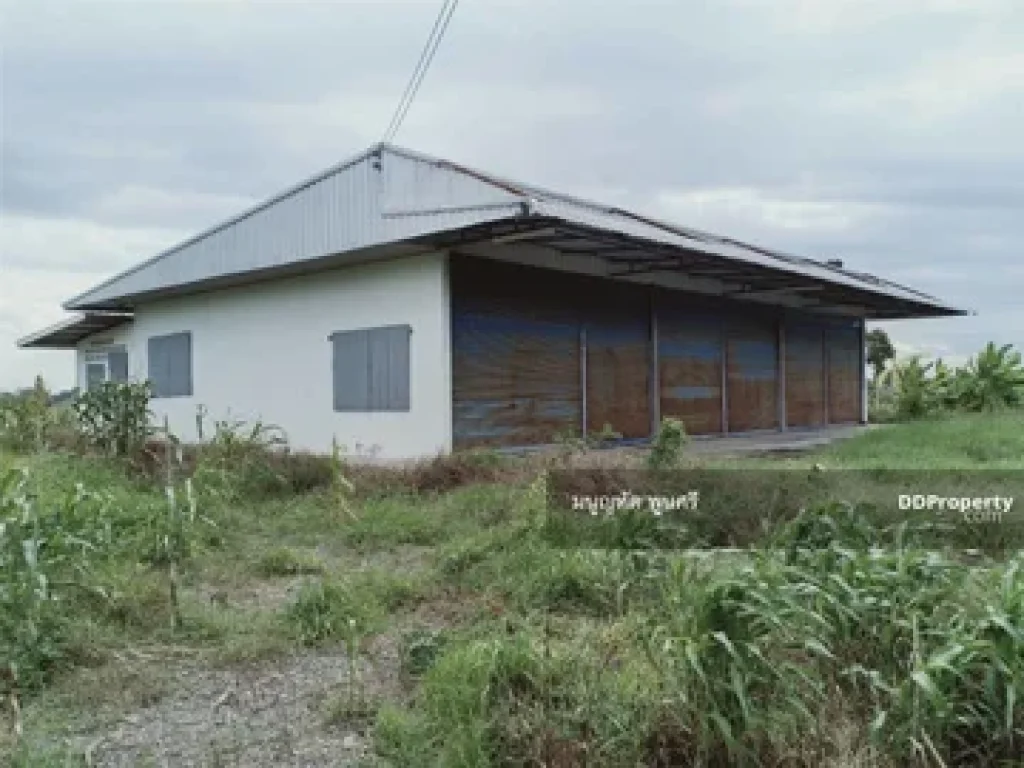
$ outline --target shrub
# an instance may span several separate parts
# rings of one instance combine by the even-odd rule
[[[112,455],[123,456],[135,455],[142,447],[150,433],[149,424],[151,413],[149,409],[150,390],[148,382],[116,382],[106,381],[79,394],[72,405],[80,431],[88,443]]]
[[[588,442],[596,447],[602,447],[611,445],[618,441],[622,440],[623,436],[620,432],[616,431],[610,423],[605,422],[599,432],[591,436]]]
[[[920,418],[933,414],[942,404],[942,392],[933,377],[935,362],[923,362],[920,356],[913,356],[906,360],[895,363],[887,369],[879,384],[879,397],[884,399],[885,405],[896,420],[904,420]]]
[[[332,488],[343,483],[338,478],[343,477],[344,463],[339,459],[336,467],[332,457],[327,457],[303,451],[292,451],[286,450],[282,452],[275,452],[269,457],[271,461],[278,460],[278,471],[283,478],[289,491],[295,493],[304,493]]]
[[[448,642],[448,635],[441,631],[419,628],[404,634],[402,638],[401,649],[402,672],[412,678],[420,677],[432,667]]]
[[[194,476],[208,495],[219,497],[227,503],[235,503],[243,499],[283,493],[288,487],[287,477],[280,471],[282,448],[286,443],[283,431],[278,427],[258,421],[250,424],[238,419],[215,420],[213,434],[209,441],[197,449]]]
[[[684,424],[681,420],[670,417],[666,417],[662,420],[647,457],[647,464],[650,469],[659,470],[670,468],[678,464],[681,459],[683,450],[688,440]]]
[[[409,467],[399,471],[399,482],[411,490],[420,493],[443,493],[459,487],[476,483],[499,482],[509,478],[511,469],[509,461],[499,454],[492,451],[475,450],[455,453],[450,455],[440,456],[417,462]]]

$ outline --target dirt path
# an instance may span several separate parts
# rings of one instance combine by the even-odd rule
[[[311,768],[366,765],[372,752],[368,718],[327,722],[330,701],[344,701],[349,694],[349,663],[341,646],[323,650],[307,651],[245,667],[221,669],[193,659],[168,660],[163,672],[169,692],[148,706],[137,707],[108,726],[91,728],[70,740],[73,750],[87,756],[86,763],[97,768],[231,767],[246,768],[297,767]],[[395,617],[388,631],[371,639],[357,666],[358,691],[368,702],[399,701],[407,696],[401,678],[400,638],[413,628],[437,629],[461,624],[480,608],[471,602],[459,603],[443,598],[421,604],[405,615]]]
[[[333,697],[347,694],[348,664],[342,652],[314,653],[310,652],[247,669],[219,670],[184,664],[173,672],[173,693],[151,706],[126,715],[113,729],[74,740],[94,766],[107,768],[145,766],[248,766],[255,768],[278,766],[358,766],[370,749],[365,725],[357,723],[326,724],[324,704]],[[388,670],[397,670],[397,659],[386,659],[387,648],[385,643],[375,650],[374,658],[359,664],[359,675],[368,699],[394,694],[398,681]]]

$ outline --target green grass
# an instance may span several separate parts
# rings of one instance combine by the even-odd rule
[[[314,554],[293,549],[289,547],[278,546],[262,554],[256,563],[255,571],[257,575],[266,577],[322,574],[326,568],[320,558]]]
[[[381,701],[338,690],[320,706],[325,729],[373,718],[376,750],[394,766],[526,764],[587,765],[679,764],[753,764],[787,758],[793,765],[888,766],[911,764],[913,744],[931,744],[948,757],[968,748],[1001,749],[1013,728],[1024,743],[1019,703],[1010,713],[997,660],[1024,686],[1024,606],[1020,573],[1003,562],[973,568],[919,553],[877,558],[856,549],[854,522],[840,520],[837,541],[807,546],[815,521],[788,531],[800,558],[784,563],[775,556],[595,551],[553,547],[538,525],[546,507],[542,488],[525,478],[416,493],[401,483],[356,497],[345,511],[324,491],[232,502],[200,492],[202,511],[217,524],[195,546],[182,574],[182,627],[171,630],[164,573],[125,548],[95,564],[94,578],[110,592],[110,600],[78,600],[66,606],[67,639],[49,681],[26,700],[27,742],[58,745],[68,733],[87,732],[174,692],[175,681],[162,674],[167,649],[212,666],[259,664],[316,646],[320,652],[359,653],[375,635],[391,635],[405,687],[402,696]],[[1009,412],[882,427],[808,455],[731,460],[726,466],[800,470],[886,467],[1024,469],[1024,415]],[[134,543],[141,512],[164,503],[162,490],[111,461],[51,454],[7,456],[0,463],[27,467],[38,505],[62,504],[77,484],[103,491],[114,526]],[[15,765],[62,765],[74,755],[21,752]],[[444,466],[434,465],[430,482],[448,482]],[[1004,689],[978,687],[987,674]],[[958,724],[967,722],[984,731],[984,740]]]
[[[839,442],[821,452],[822,460],[849,467],[880,467],[932,469],[981,467],[996,468],[1024,468],[1024,413],[1011,411],[1003,413],[947,415],[930,420],[879,427],[855,438]]]

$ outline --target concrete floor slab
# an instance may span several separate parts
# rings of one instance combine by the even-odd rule
[[[740,455],[781,452],[798,452],[824,446],[836,441],[853,437],[873,428],[874,425],[857,425],[836,426],[817,430],[795,430],[783,432],[770,432],[751,434],[723,436],[693,437],[685,450],[687,454],[712,456],[729,455]]]

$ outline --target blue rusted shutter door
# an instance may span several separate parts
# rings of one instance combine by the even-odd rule
[[[682,420],[689,434],[712,434],[722,432],[722,382],[723,326],[721,318],[711,313],[686,310],[684,298],[672,297],[666,299],[657,306],[660,409],[662,418],[673,417]]]
[[[551,443],[561,434],[581,432],[581,419],[579,326],[567,305],[573,294],[555,289],[556,277],[537,278],[536,270],[497,263],[482,263],[466,258],[451,261],[452,311],[453,419],[454,446],[459,449],[483,446],[522,446]]]
[[[807,322],[790,321],[785,326],[785,373],[787,425],[793,427],[810,427],[821,426],[825,420],[825,379],[824,330],[822,326]]]
[[[538,320],[518,315],[457,309],[453,314],[453,398],[455,447],[532,445],[553,442],[559,434],[580,431],[580,369],[577,327],[567,324]]]
[[[599,434],[607,425],[624,438],[642,438],[651,435],[650,401],[651,397],[650,318],[649,292],[639,286],[617,283],[607,283],[583,293],[588,304],[584,320],[586,349],[587,427],[590,434]]]
[[[742,432],[778,428],[778,335],[777,326],[771,319],[753,317],[747,318],[733,316],[728,322],[727,361],[727,372],[728,432]]]
[[[861,338],[860,329],[856,327],[833,326],[827,329],[828,383],[829,422],[835,424],[860,422],[862,389],[861,382]]]

